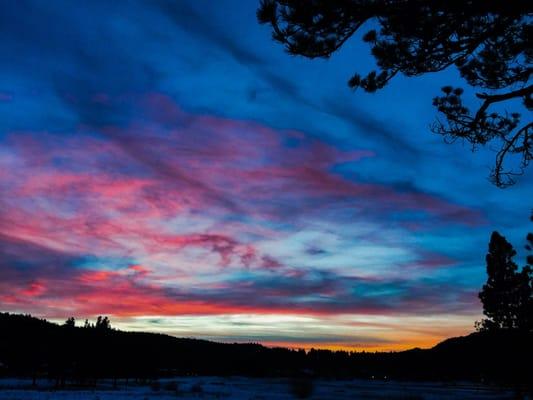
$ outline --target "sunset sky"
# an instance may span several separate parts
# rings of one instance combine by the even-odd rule
[[[482,313],[477,293],[486,278],[484,260],[490,233],[498,229],[521,251],[529,224],[533,182],[531,170],[509,189],[498,189],[487,180],[495,155],[487,148],[474,153],[464,144],[447,145],[428,129],[436,115],[430,102],[444,84],[463,85],[455,69],[411,79],[400,77],[376,95],[350,91],[346,82],[355,71],[368,72],[374,65],[367,46],[355,38],[329,60],[308,60],[287,55],[255,17],[256,0],[103,2],[99,1],[0,1],[0,311],[29,313],[59,322],[72,315],[80,320],[108,314],[114,327],[223,341],[254,342],[303,348],[390,349],[430,346],[447,337],[470,332]]]

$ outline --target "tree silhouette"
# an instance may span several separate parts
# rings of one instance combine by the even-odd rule
[[[493,232],[489,244],[489,251],[486,257],[488,279],[479,295],[483,305],[483,312],[487,317],[478,326],[479,330],[513,329],[531,330],[533,326],[530,314],[532,302],[532,290],[531,286],[532,274],[532,269],[528,265],[520,271],[513,259],[516,253],[512,245],[501,235],[497,232]]]
[[[522,121],[520,113],[503,111],[500,103],[518,100],[526,110],[533,110],[533,85],[529,84],[532,70],[533,50],[531,17],[533,13],[533,3],[524,1],[510,3],[497,0],[342,0],[336,1],[314,0],[262,0],[257,13],[258,22],[272,26],[273,39],[282,44],[290,54],[311,58],[331,56],[367,22],[379,27],[367,32],[362,39],[370,45],[378,68],[364,76],[356,73],[349,81],[349,86],[371,92],[381,89],[399,73],[410,77],[443,70],[454,65],[468,84],[483,91],[475,95],[482,103],[476,111],[471,111],[462,101],[462,88],[443,87],[443,95],[435,97],[433,103],[442,117],[433,124],[432,131],[444,136],[447,143],[458,139],[468,142],[475,150],[479,145],[496,144],[498,149],[491,178],[498,187],[505,187],[514,183],[514,176],[523,172],[533,157],[533,122]],[[520,157],[519,167],[507,169],[505,162],[512,153]]]
[[[102,316],[98,316],[97,319],[95,326],[96,329],[107,330],[111,329],[110,321],[108,317],[107,316],[103,317]]]
[[[64,322],[64,326],[70,328],[74,328],[75,326],[75,319],[74,317],[70,317]]]
[[[526,261],[527,265],[524,269],[528,271],[531,277],[533,274],[533,232],[528,232],[526,239],[526,244],[525,248],[529,253],[526,257]],[[532,297],[530,298],[529,305],[526,310],[526,314],[528,321],[528,325],[530,328],[530,330],[533,330],[533,276],[531,279],[531,285]],[[530,221],[533,222],[533,211],[530,217]]]
[[[533,233],[531,232],[527,235],[526,239],[527,243],[525,247],[526,249],[529,253],[533,252]],[[533,267],[533,254],[529,254],[527,257],[527,264],[531,267]],[[530,217],[530,221],[533,222],[533,211]]]

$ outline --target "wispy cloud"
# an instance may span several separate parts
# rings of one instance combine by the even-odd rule
[[[81,127],[71,134],[43,132],[16,132],[6,137],[7,155],[0,158],[1,169],[9,172],[0,185],[4,195],[1,215],[4,256],[4,282],[10,282],[1,301],[6,308],[38,309],[44,304],[56,315],[71,309],[86,315],[106,312],[118,315],[216,314],[233,312],[326,314],[410,314],[429,310],[433,313],[470,310],[473,296],[467,287],[436,291],[447,283],[397,277],[395,267],[414,271],[454,265],[448,258],[411,246],[396,250],[383,247],[372,262],[383,262],[390,271],[387,275],[349,271],[362,261],[356,258],[349,265],[337,255],[327,258],[328,250],[310,251],[311,242],[300,251],[282,224],[288,224],[303,232],[316,230],[315,237],[324,236],[305,220],[343,226],[342,213],[356,210],[370,223],[386,220],[389,215],[423,213],[441,224],[477,224],[479,213],[421,192],[395,189],[381,184],[360,183],[334,172],[336,165],[374,156],[366,150],[341,150],[300,132],[276,130],[254,123],[186,113],[168,97],[156,94],[128,97],[128,101],[108,95],[92,97],[91,102],[137,110],[127,126]],[[380,241],[367,234],[365,241],[352,245],[360,255]],[[295,257],[284,258],[276,248],[282,243],[291,247]],[[401,256],[392,263],[387,254]],[[299,252],[306,256],[297,261]]]

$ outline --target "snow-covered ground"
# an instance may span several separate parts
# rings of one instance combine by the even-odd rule
[[[99,383],[98,389],[77,389],[53,390],[53,383],[43,380],[38,382],[36,389],[31,388],[31,382],[26,380],[0,379],[0,400],[124,400],[128,399],[137,400],[204,399],[202,400],[219,399],[253,400],[290,399],[298,398],[293,394],[289,381],[285,379],[256,379],[237,377],[226,378],[218,377],[182,377],[184,378],[162,379],[147,385],[134,385],[130,383],[126,388],[122,381],[117,389],[113,389],[110,382]],[[357,399],[394,400],[487,399],[532,399],[527,396],[520,396],[514,391],[464,384],[412,383],[403,382],[350,380],[348,381],[314,380],[312,395],[308,399],[333,399],[350,400]]]

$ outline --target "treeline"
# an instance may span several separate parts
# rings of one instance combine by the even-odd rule
[[[125,332],[113,329],[107,324],[105,328],[77,327],[67,324],[62,326],[29,316],[3,313],[0,317],[0,370],[3,375],[54,379],[57,385],[94,385],[102,378],[112,379],[123,383],[128,380],[147,380],[166,376],[189,375],[237,375],[258,377],[303,375],[334,378],[414,379],[427,380],[461,380],[529,383],[531,369],[525,367],[533,358],[533,333],[517,330],[502,330],[491,332],[478,332],[466,337],[450,339],[428,350],[417,349],[393,353],[375,353],[315,350],[308,351],[279,348],[268,348],[258,344],[226,344],[194,339],[183,339],[161,334]]]

